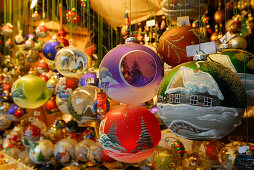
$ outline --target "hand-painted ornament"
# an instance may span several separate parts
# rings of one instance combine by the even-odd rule
[[[109,100],[108,100],[106,95],[102,89],[99,89],[97,92],[96,97],[96,101],[94,103],[94,110],[97,114],[97,119],[98,117],[99,122],[104,118],[106,114],[110,109],[110,105]]]
[[[46,106],[46,112],[51,115],[59,112],[59,111],[58,107],[56,103],[56,100],[53,96],[51,99],[47,101]]]
[[[56,77],[52,76],[54,77],[52,77],[47,81],[46,85],[48,89],[52,92],[56,91],[55,90],[56,85],[58,81]]]
[[[39,37],[44,38],[48,36],[49,34],[49,33],[48,29],[45,25],[43,21],[36,29],[36,35]]]
[[[17,45],[18,45],[22,44],[25,40],[24,41],[24,37],[20,34],[16,35],[15,34],[14,41]]]
[[[5,43],[5,47],[9,50],[12,50],[14,48],[14,44],[11,39],[7,39]]]
[[[186,46],[197,44],[199,43],[198,33],[198,29],[193,28],[190,26],[185,25],[181,26],[176,26],[171,28],[163,33],[164,34],[160,37],[158,47],[158,51],[163,58],[163,59],[168,65],[175,66],[182,63],[190,61],[194,60],[193,59],[192,57],[187,57],[186,50]]]
[[[85,139],[83,140],[77,144],[75,148],[76,152],[76,158],[81,161],[83,162],[87,162],[88,160],[88,150],[89,150],[91,145],[95,144],[95,142],[89,139]]]
[[[163,72],[162,63],[159,57],[154,51],[149,48],[139,44],[132,42],[127,43],[116,47],[107,54],[104,58],[100,66],[99,75],[102,87],[108,97],[120,102],[128,104],[135,104],[145,102],[149,100],[156,95],[158,86],[163,76]]]
[[[43,61],[45,60],[41,60],[37,67],[37,71],[41,74],[44,73],[49,72],[48,64]]]
[[[39,140],[39,138],[41,134],[41,129],[38,127],[34,125],[30,125],[25,129],[24,134],[24,136],[26,139],[34,141]]]
[[[209,57],[212,60],[220,63],[226,67],[230,68],[234,73],[236,73],[242,82],[243,86],[245,89],[247,97],[247,101],[248,105],[253,105],[254,103],[254,95],[253,90],[254,84],[253,79],[254,81],[254,67],[252,63],[254,62],[254,56],[253,54],[246,51],[244,51],[240,49],[225,49],[220,52],[221,53],[215,54],[210,54]],[[244,61],[246,62],[244,65]]]
[[[35,42],[35,44],[34,49],[39,52],[42,52],[43,50],[44,42],[39,40],[40,41]]]
[[[80,17],[76,11],[75,7],[74,9],[73,7],[71,11],[70,9],[66,14],[66,18],[68,22],[72,22],[72,24],[76,24],[75,23],[79,24],[80,22]]]
[[[85,86],[78,87],[77,89],[73,91],[68,100],[68,109],[72,116],[81,123],[83,124],[95,121],[97,120],[96,117],[96,113],[94,109],[94,104],[96,100],[96,97],[98,88],[94,86],[89,85],[85,85]]]
[[[46,42],[43,47],[43,55],[50,60],[54,60],[55,57],[57,52],[59,52],[57,51],[64,47],[65,46],[56,40],[50,40]]]
[[[189,151],[188,153],[187,151],[183,159],[182,163],[183,169],[202,169],[206,170],[211,169],[211,162],[206,156],[204,153],[195,151]]]
[[[70,120],[68,123],[67,121],[66,128],[67,131],[72,133],[77,131],[78,129],[78,122],[74,120]]]
[[[30,38],[24,42],[26,43],[24,44],[26,49],[28,49],[28,50],[33,48],[35,44],[33,40],[33,39]]]
[[[155,116],[150,111],[145,108],[141,106],[135,105],[123,105],[112,108],[107,114],[100,124],[100,142],[107,155],[119,161],[127,163],[133,163],[141,161],[147,158],[155,149],[160,140],[161,136],[160,127],[158,122]]]
[[[44,164],[50,160],[53,155],[54,146],[52,142],[49,140],[44,139],[37,142],[33,143],[29,151],[29,156],[32,161],[37,164]]]
[[[245,92],[240,80],[231,70],[216,62],[206,61],[194,61],[192,62],[188,62],[180,65],[171,70],[164,78],[161,83],[158,96],[158,101],[157,105],[159,109],[159,114],[162,120],[172,133],[185,138],[193,140],[208,140],[219,139],[229,134],[240,124],[246,103]]]
[[[39,53],[35,50],[34,49],[30,49],[27,53],[26,57],[26,61],[29,63],[33,63],[37,61],[39,57]]]
[[[9,23],[5,24],[4,25],[2,28],[2,32],[4,36],[8,36],[13,34],[13,26]]]
[[[60,161],[61,164],[68,164],[73,160],[74,160],[76,156],[75,151],[75,146],[77,146],[77,142],[75,140],[66,138],[67,139],[63,139],[57,142],[54,148],[54,155],[57,160]]]
[[[152,167],[153,167],[157,170],[166,170],[175,169],[175,166],[176,168],[178,164],[177,161],[178,161],[176,155],[175,157],[175,152],[167,148],[157,147],[153,154],[152,155]]]
[[[68,110],[68,105],[67,107],[68,99],[69,97],[72,93],[78,86],[78,79],[74,78],[67,77],[63,77],[57,82],[55,90],[56,92],[56,103],[58,106],[59,110],[63,113],[70,114]]]
[[[172,1],[164,0],[160,0],[161,4],[162,11],[164,14],[164,15],[173,19],[176,20],[177,17],[184,13],[184,11],[187,11],[187,15],[192,19],[195,19],[199,17],[199,10],[200,8],[201,15],[205,12],[208,6],[207,4],[208,4],[207,0],[201,0],[200,3],[197,1],[188,1],[186,4],[184,1],[178,0],[170,0]],[[186,10],[185,8],[186,6]]]
[[[99,78],[97,76],[97,72],[96,72],[92,69],[88,69],[88,72],[85,72],[84,75],[81,76],[79,80],[79,86],[90,85],[98,86],[99,80]]]
[[[68,46],[59,50],[55,57],[55,66],[58,72],[63,75],[67,77],[79,77],[83,74],[87,67],[88,57],[83,51],[73,46]]]
[[[31,109],[40,107],[41,106],[46,103],[46,101],[50,98],[51,94],[50,90],[46,87],[46,82],[39,77],[37,76],[31,75],[27,75],[20,78],[14,82],[11,90],[12,94],[13,101],[19,106],[25,108],[31,108]]]
[[[175,149],[176,152],[181,155],[182,158],[185,152],[185,150],[184,146],[181,141],[177,140],[173,142],[171,146],[174,150]]]
[[[33,21],[39,21],[40,19],[40,13],[39,15],[38,11],[34,11],[34,14],[33,12],[32,17]]]

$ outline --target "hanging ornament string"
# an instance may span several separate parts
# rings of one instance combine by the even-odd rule
[[[9,23],[13,24],[12,23],[12,0],[10,0],[9,3]]]
[[[224,4],[225,8],[224,6],[225,10],[225,34],[227,31],[226,25],[227,21],[227,11],[226,6],[227,0],[224,0]],[[225,39],[226,39],[227,42],[227,35]]]
[[[42,11],[43,21],[44,23],[45,17],[45,0],[43,0],[42,3]]]
[[[185,1],[185,16],[187,16],[187,9],[186,0]]]

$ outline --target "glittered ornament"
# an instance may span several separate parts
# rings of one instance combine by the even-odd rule
[[[73,24],[77,23],[78,25],[80,22],[80,16],[78,14],[76,9],[74,8],[71,9],[73,10],[69,10],[66,14],[66,17],[67,21],[72,23]]]
[[[85,86],[78,87],[77,89],[73,91],[68,100],[68,109],[72,116],[77,120],[82,122],[82,124],[92,122],[97,120],[96,117],[96,113],[94,107],[94,103],[96,100],[96,96],[98,88],[94,86],[89,85],[85,85]]]
[[[2,32],[4,36],[8,36],[13,34],[13,26],[9,23],[5,24],[4,25],[2,28]]]
[[[51,115],[52,114],[58,113],[59,111],[58,107],[56,103],[56,101],[54,97],[53,96],[50,100],[49,99],[45,105],[47,106],[45,106],[46,108],[46,112]]]
[[[39,21],[40,19],[40,13],[39,15],[38,11],[34,11],[34,14],[33,12],[32,17],[33,21]]]
[[[24,113],[23,109],[19,108],[14,112],[14,116],[17,118],[21,118],[24,114]]]
[[[37,108],[41,106],[46,103],[46,101],[50,98],[51,94],[51,93],[47,87],[46,86],[46,82],[39,77],[37,76],[31,75],[27,75],[25,76],[24,76],[15,81],[12,86],[12,96],[13,100],[18,106],[26,108]]]
[[[30,49],[27,53],[26,57],[26,61],[29,63],[33,63],[37,61],[39,56],[38,52],[36,50],[32,49]]]
[[[53,155],[53,151],[54,147],[53,143],[49,140],[44,139],[39,141],[38,141],[32,144],[32,145],[29,151],[29,156],[32,161],[37,164],[43,164],[49,161]]]
[[[39,37],[44,38],[48,36],[49,34],[49,33],[48,29],[45,25],[43,21],[36,29],[36,35]]]
[[[43,55],[50,60],[54,60],[55,57],[58,50],[64,47],[63,44],[62,44],[56,40],[50,40],[46,42],[43,47]]]
[[[88,150],[89,150],[91,145],[95,144],[95,142],[89,139],[85,139],[83,140],[77,144],[75,148],[76,152],[76,158],[81,161],[83,162],[87,162],[88,160]]]
[[[246,104],[245,91],[240,80],[231,70],[216,62],[208,61],[192,61],[180,65],[171,70],[163,79],[160,86],[157,105],[159,109],[159,114],[164,123],[172,133],[185,138],[193,140],[206,140],[219,139],[231,133],[240,123]]]
[[[99,78],[97,76],[97,72],[96,72],[92,69],[90,69],[82,75],[79,80],[79,86],[90,85],[98,86],[99,80]]]
[[[5,47],[9,50],[12,50],[14,48],[14,44],[11,39],[7,39],[5,43]]]
[[[100,142],[106,154],[115,159],[122,162],[129,163],[133,163],[141,161],[147,158],[155,149],[160,140],[161,136],[160,127],[158,122],[155,116],[145,108],[141,106],[135,105],[123,105],[112,108],[106,115],[105,118],[101,121],[100,126]]]
[[[232,148],[228,147],[223,147],[220,151],[218,155],[219,159],[219,161],[223,166],[225,168],[231,169],[231,168],[233,164],[233,162],[237,156],[237,152],[234,152],[236,151]]]
[[[58,51],[55,57],[55,66],[58,72],[63,75],[67,77],[79,77],[83,74],[87,67],[88,57],[83,51],[73,46],[69,46],[63,48]]]
[[[66,138],[59,141],[55,144],[54,151],[54,155],[56,159],[56,160],[60,161],[61,164],[69,164],[76,156],[75,151],[75,147],[77,144],[77,142],[75,140]]]
[[[72,92],[78,87],[78,79],[74,78],[67,77],[63,77],[57,82],[55,90],[56,92],[56,102],[60,111],[64,113],[69,114],[68,108],[67,104],[69,96],[73,93]]]
[[[192,57],[187,57],[186,50],[186,46],[197,44],[199,43],[198,32],[199,31],[195,28],[190,27],[192,26],[183,25],[181,26],[176,26],[171,28],[165,32],[163,34],[160,38],[159,40],[158,49],[159,54],[162,56],[164,61],[169,65],[175,66],[182,63],[190,61],[194,60],[193,59]]]
[[[58,72],[55,67],[55,62],[53,60],[49,60],[48,63],[49,69],[52,71],[57,73]]]
[[[171,148],[175,149],[176,153],[181,154],[179,155],[183,156],[185,152],[185,150],[184,146],[181,141],[177,140],[173,142],[172,141]]]
[[[127,42],[126,44],[117,46],[108,53],[103,59],[101,63],[99,72],[99,76],[101,83],[102,88],[109,98],[123,103],[130,104],[135,104],[145,102],[152,98],[156,95],[158,86],[163,76],[163,69],[161,60],[155,52],[149,48],[142,45],[131,42]]]

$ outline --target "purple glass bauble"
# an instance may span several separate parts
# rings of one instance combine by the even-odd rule
[[[98,86],[99,80],[95,71],[89,71],[87,72],[83,75],[81,76],[79,82],[79,86],[90,85]]]
[[[27,37],[27,41],[29,38],[32,39],[34,41],[36,41],[36,34],[34,33],[29,33]]]
[[[10,104],[9,109],[7,113],[8,114],[13,114],[14,116],[14,114],[17,110],[19,106],[14,103],[12,104]]]
[[[153,98],[157,93],[158,88],[161,81],[163,77],[163,68],[162,63],[158,55],[154,51],[149,48],[139,44],[133,42],[129,42],[123,45],[120,45],[111,50],[104,58],[100,66],[99,75],[102,87],[105,92],[106,92],[107,96],[119,102],[129,104],[136,104],[140,103],[145,102]]]
[[[65,46],[56,40],[50,40],[48,41],[44,44],[43,51],[44,56],[50,60],[54,60],[55,56],[59,49],[63,48]]]

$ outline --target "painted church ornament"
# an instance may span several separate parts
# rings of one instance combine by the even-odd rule
[[[181,25],[183,26],[178,26],[172,27],[168,30],[163,33],[159,40],[159,43],[157,48],[159,53],[165,62],[169,65],[174,66],[178,66],[176,65],[186,62],[191,61],[194,59],[191,57],[187,57],[186,50],[186,46],[198,44],[199,40],[198,29],[185,25]]]
[[[157,92],[159,84],[163,76],[163,69],[161,60],[155,52],[149,48],[142,45],[132,42],[128,42],[123,45],[119,45],[113,49],[104,57],[102,62],[100,66],[99,75],[102,87],[104,91],[108,97],[120,102],[127,104],[135,104],[145,102],[149,100],[155,96]]]
[[[55,66],[58,72],[63,75],[67,77],[80,77],[85,71],[87,67],[88,57],[84,52],[76,47],[72,46],[67,46],[69,47],[65,47],[58,51],[55,58]]]
[[[39,77],[34,75],[26,75],[16,80],[13,84],[11,89],[13,101],[19,106],[24,108],[28,108],[32,109],[37,108],[41,106],[46,103],[49,98],[51,97],[51,93],[49,89],[46,86],[46,82]]]
[[[244,89],[240,80],[231,70],[216,62],[206,61],[192,61],[180,65],[171,70],[164,78],[161,83],[158,96],[158,101],[157,105],[159,109],[159,114],[164,123],[172,133],[185,138],[193,140],[208,140],[219,139],[229,134],[240,124],[246,103],[246,98]]]
[[[253,105],[254,103],[254,88],[253,90],[254,84],[254,67],[252,63],[254,62],[254,56],[253,54],[246,51],[244,51],[240,49],[225,49],[220,52],[216,54],[210,54],[208,60],[209,58],[212,60],[216,61],[220,63],[226,67],[230,68],[233,72],[237,74],[237,75],[240,79],[246,92],[248,105]],[[246,62],[244,65],[244,61]],[[245,66],[245,71],[244,69]]]
[[[160,126],[155,116],[145,108],[141,106],[135,105],[122,105],[113,108],[107,113],[105,117],[102,121],[100,125],[100,142],[103,148],[108,155],[116,160],[127,163],[134,163],[142,161],[148,157],[155,149],[159,142],[161,138]]]

